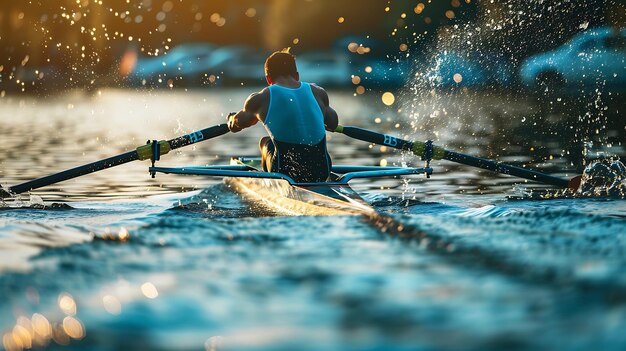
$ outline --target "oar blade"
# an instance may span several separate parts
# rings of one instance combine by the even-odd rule
[[[5,190],[4,190],[2,186],[0,184],[0,199],[2,198],[6,198],[11,197],[11,194]]]
[[[568,188],[573,191],[577,191],[580,187],[582,180],[582,175],[578,175],[578,176],[571,178],[568,182]]]

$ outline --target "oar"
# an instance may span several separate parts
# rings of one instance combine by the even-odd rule
[[[501,163],[496,161],[481,158],[443,149],[441,147],[432,145],[429,141],[425,143],[408,141],[395,137],[360,128],[356,127],[344,126],[339,125],[335,130],[335,132],[344,134],[350,137],[367,142],[384,145],[398,149],[408,150],[416,155],[428,160],[433,159],[444,159],[455,162],[496,172],[510,175],[560,187],[575,190],[580,186],[581,176],[575,177],[569,180],[530,170]]]
[[[133,150],[111,157],[39,178],[9,187],[6,191],[0,187],[0,198],[8,197],[12,195],[21,193],[91,173],[137,160],[145,160],[153,158],[153,154],[158,158],[172,150],[202,141],[220,136],[229,132],[227,124],[221,124],[197,131],[169,140],[163,140],[141,146]],[[152,150],[158,146],[158,150]]]

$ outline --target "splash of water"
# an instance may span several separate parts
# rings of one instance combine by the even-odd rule
[[[523,187],[516,187],[514,196],[509,197],[509,199],[517,200],[522,199],[537,199],[535,200],[566,198],[603,198],[626,199],[626,166],[618,159],[610,158],[592,160],[584,170],[579,188],[575,192],[570,189],[556,190],[544,190],[530,189]]]
[[[606,159],[602,159],[590,163],[585,169],[582,178],[581,185],[577,193],[581,196],[586,197],[613,197],[626,198],[626,167],[620,160]]]

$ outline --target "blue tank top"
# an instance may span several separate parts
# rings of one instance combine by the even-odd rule
[[[277,85],[276,84],[269,86],[270,97],[270,101],[267,114],[263,123],[270,137],[274,140],[295,144],[304,144],[309,145],[318,144],[325,136],[324,117],[318,102],[314,96],[310,84],[302,81],[299,88],[289,88]]]

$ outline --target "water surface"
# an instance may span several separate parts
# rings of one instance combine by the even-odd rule
[[[147,162],[136,162],[47,187],[0,207],[0,323],[5,349],[47,344],[51,349],[232,350],[586,350],[590,349],[619,350],[626,346],[626,203],[620,198],[561,198],[539,201],[522,196],[530,189],[545,187],[445,162],[432,162],[435,173],[429,180],[420,175],[406,179],[359,180],[353,186],[388,219],[384,222],[360,217],[289,217],[260,215],[258,205],[248,204],[216,179],[165,175],[149,178]],[[0,180],[6,186],[129,150],[151,139],[169,138],[222,122],[230,111],[237,110],[251,89],[162,92],[105,90],[90,96],[74,92],[44,99],[10,95],[0,100],[0,136],[6,149],[0,156]],[[344,125],[356,125],[416,139],[433,138],[438,144],[473,154],[525,165],[566,177],[581,171],[582,160],[574,151],[583,149],[572,135],[551,133],[563,120],[537,127],[538,108],[533,100],[474,94],[421,99],[423,112],[409,116],[406,111],[384,107],[375,100],[341,91],[329,93]],[[188,147],[163,157],[160,166],[223,163],[232,155],[255,155],[263,129],[258,127]],[[423,165],[415,157],[332,134],[328,145],[335,164],[367,165],[386,164]],[[601,151],[624,156],[620,143],[601,144]],[[620,139],[619,119],[607,138]],[[577,131],[592,127],[578,124]]]

